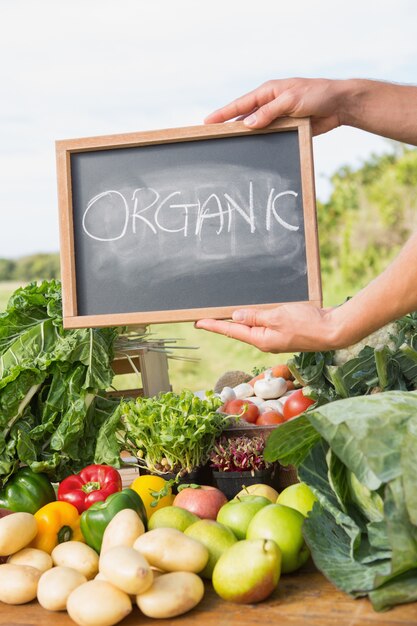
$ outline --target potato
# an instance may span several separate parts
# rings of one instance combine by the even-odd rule
[[[133,509],[123,509],[115,515],[106,528],[103,537],[101,549],[101,554],[110,549],[117,546],[125,546],[132,547],[136,539],[146,531],[144,525],[138,514]]]
[[[150,587],[153,581],[153,573],[146,559],[137,551],[130,547],[124,546],[118,546],[108,550],[100,556],[99,565],[99,569],[108,581],[126,593],[131,594],[137,594],[141,593]]]
[[[9,604],[21,604],[29,602],[36,598],[38,581],[41,575],[40,570],[30,566],[12,564],[12,563],[0,564],[0,601]]]
[[[68,597],[74,589],[87,581],[87,579],[84,575],[72,568],[60,566],[56,566],[42,574],[39,580],[37,592],[37,598],[42,607],[51,611],[58,611],[65,610]]]
[[[108,582],[99,580],[91,580],[76,588],[70,595],[67,602],[67,610],[69,615],[75,622],[81,626],[111,626],[120,621],[130,613],[132,609],[132,604],[128,595]]]
[[[206,547],[198,541],[185,535],[179,530],[172,528],[157,528],[147,532],[136,540],[133,547],[145,557],[150,565],[162,570],[169,572],[180,571],[185,571],[197,573],[201,571],[207,563],[209,557],[209,553]]]
[[[15,553],[8,558],[8,562],[18,565],[25,565],[33,567],[41,571],[41,573],[53,567],[53,562],[51,556],[46,552],[42,550],[33,548],[23,548],[23,549]]]
[[[137,596],[136,601],[139,608],[146,616],[157,619],[172,618],[180,615],[194,608],[202,599],[204,595],[204,584],[201,578],[196,574],[189,572],[174,572],[172,573],[164,574],[157,578],[151,588],[142,594]]]
[[[57,565],[71,568],[76,570],[85,576],[88,580],[94,578],[98,571],[99,558],[97,554],[90,546],[78,541],[69,541],[57,545],[53,550],[51,554],[52,559],[55,565]]]
[[[38,530],[36,518],[31,514],[26,512],[17,512],[10,515],[0,518],[0,556],[7,556],[11,555],[25,547],[33,540]]]
[[[95,576],[94,580],[100,580],[108,582],[110,582],[102,572],[100,572]],[[136,601],[136,595],[138,594],[128,594],[132,602],[135,603]]]

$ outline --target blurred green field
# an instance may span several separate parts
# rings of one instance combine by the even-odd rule
[[[173,354],[173,358],[169,358],[169,373],[170,381],[174,391],[189,389],[193,391],[213,388],[219,377],[228,370],[242,370],[249,373],[256,367],[266,367],[281,363],[285,363],[291,355],[285,354],[276,355],[263,353],[255,348],[235,340],[200,330],[195,329],[192,323],[175,323],[171,324],[152,325],[149,330],[157,337],[175,339]],[[347,295],[338,281],[334,280],[332,285],[329,281],[323,286],[324,292],[324,302],[326,306],[338,304],[344,300]],[[12,292],[19,286],[19,282],[0,282],[0,310],[3,311]],[[123,387],[138,386],[137,378],[133,376],[131,381],[124,376]],[[189,345],[194,349],[185,349]],[[189,358],[196,359],[191,362]]]
[[[0,311],[4,311],[8,300],[13,291],[19,287],[21,283],[13,281],[0,281]]]

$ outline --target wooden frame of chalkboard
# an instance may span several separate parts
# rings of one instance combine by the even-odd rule
[[[270,308],[288,302],[308,302],[321,306],[322,300],[310,119],[281,118],[263,130],[250,130],[241,122],[198,126],[56,141],[60,236],[61,275],[63,294],[63,321],[66,328],[96,327],[192,321],[206,317],[225,319],[238,307]],[[195,195],[181,203],[169,202],[155,189],[155,174],[162,175],[167,198],[179,197],[181,192],[167,182],[190,184],[184,172],[207,194],[203,203]],[[181,222],[162,227],[155,216],[162,206],[176,207],[175,220],[181,213]],[[116,237],[109,237],[106,229],[117,214],[115,202],[123,203],[123,229]],[[225,190],[225,185],[236,180],[246,194],[244,202]],[[168,239],[173,233],[182,235],[175,245],[184,258],[177,259]],[[137,198],[146,191],[154,200],[138,210]],[[147,170],[151,185],[140,174],[131,186],[125,178]],[[132,209],[122,194],[127,183],[131,199],[137,203]],[[143,211],[156,206],[157,195],[159,204],[152,221]],[[129,241],[119,242],[121,232],[125,234],[130,221]],[[147,231],[137,246],[138,225]],[[292,203],[298,202],[298,224],[292,223],[295,213]],[[196,224],[188,225],[193,209],[197,211]],[[219,236],[230,237],[223,252]],[[177,273],[186,263],[182,284]],[[257,185],[264,195],[257,204]],[[263,216],[255,223],[258,204]],[[168,245],[161,244],[159,226]],[[235,234],[233,229],[238,222],[241,230]],[[167,276],[164,283],[160,271],[161,267]],[[209,184],[220,189],[215,194]],[[194,165],[203,160],[197,172]],[[120,189],[113,184],[115,175]],[[276,157],[280,161],[274,171]],[[201,274],[193,274],[201,266]]]

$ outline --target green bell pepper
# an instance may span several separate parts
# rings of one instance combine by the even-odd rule
[[[97,502],[84,511],[81,516],[81,530],[87,544],[99,553],[101,548],[104,532],[107,526],[116,514],[123,509],[131,509],[137,512],[146,529],[147,526],[147,519],[146,510],[141,498],[133,489],[126,488],[121,491],[114,493],[107,497],[105,501]]]
[[[45,505],[56,500],[55,491],[51,483],[46,474],[33,472],[29,467],[23,467],[16,472],[7,482],[0,492],[0,507],[8,509],[14,512],[28,512],[33,514]]]

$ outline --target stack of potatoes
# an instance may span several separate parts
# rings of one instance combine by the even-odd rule
[[[110,626],[120,621],[132,611],[134,603],[147,616],[153,618],[172,618],[192,609],[203,599],[204,585],[198,574],[207,564],[209,556],[207,548],[199,542],[173,528],[159,528],[146,532],[141,520],[135,511],[126,509],[117,513],[105,530],[100,556],[89,545],[76,541],[70,541],[56,545],[51,554],[29,546],[37,534],[37,520],[29,513],[14,513],[0,519],[0,556],[8,556],[7,562],[0,565],[0,601],[10,604],[22,604],[37,599],[43,608],[52,611],[67,610],[70,617],[81,626]]]

